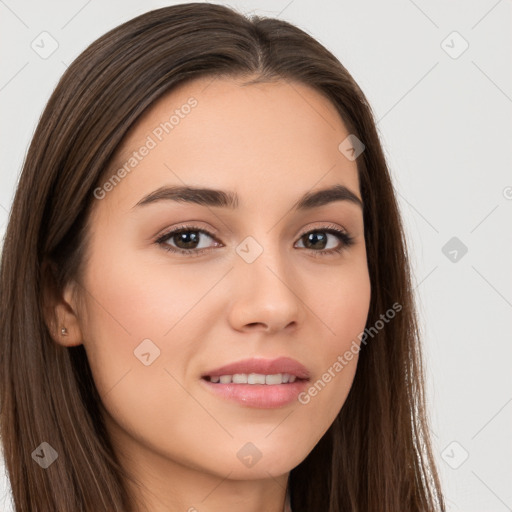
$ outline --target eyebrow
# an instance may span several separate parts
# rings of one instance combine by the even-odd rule
[[[143,197],[133,208],[142,206],[165,200],[197,204],[205,206],[229,208],[230,209],[236,209],[239,204],[238,195],[233,192],[228,192],[216,189],[205,188],[186,186],[163,186]],[[357,205],[362,209],[363,204],[360,198],[346,186],[338,184],[329,188],[307,192],[294,204],[292,208],[297,211],[304,211],[323,206],[336,201],[347,201]]]

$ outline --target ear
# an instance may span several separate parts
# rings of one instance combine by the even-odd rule
[[[79,345],[83,343],[82,331],[80,327],[76,297],[76,282],[67,283],[62,290],[57,286],[55,277],[56,273],[56,268],[54,262],[44,261],[42,265],[43,307],[44,320],[51,335],[53,340],[59,344],[68,347]]]

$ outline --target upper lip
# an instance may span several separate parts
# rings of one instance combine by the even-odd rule
[[[256,373],[259,374],[272,375],[282,373],[293,375],[301,379],[309,379],[309,373],[306,367],[294,359],[287,357],[280,357],[276,359],[271,359],[253,358],[237,361],[203,373],[201,377],[207,377],[227,375]]]

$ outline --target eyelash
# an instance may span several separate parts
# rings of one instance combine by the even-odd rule
[[[206,235],[215,240],[215,237],[207,231],[196,226],[190,225],[184,225],[167,232],[160,237],[154,242],[165,250],[174,253],[187,255],[198,256],[215,248],[214,247],[199,249],[182,249],[173,247],[165,242],[173,236],[181,233],[192,232],[198,232]],[[299,240],[303,237],[308,234],[321,232],[336,235],[342,243],[338,248],[324,250],[304,249],[311,251],[315,257],[326,255],[333,256],[340,253],[354,244],[354,238],[347,233],[333,226],[326,226],[307,231],[300,235]]]

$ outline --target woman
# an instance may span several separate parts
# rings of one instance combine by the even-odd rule
[[[7,228],[1,267],[1,437],[16,511],[213,511],[217,510],[314,511],[434,511],[445,509],[430,444],[419,343],[403,229],[391,182],[368,102],[348,72],[331,53],[300,29],[278,19],[247,18],[222,5],[192,3],[153,10],[115,28],[90,45],[69,67],[50,98],[30,145]]]

